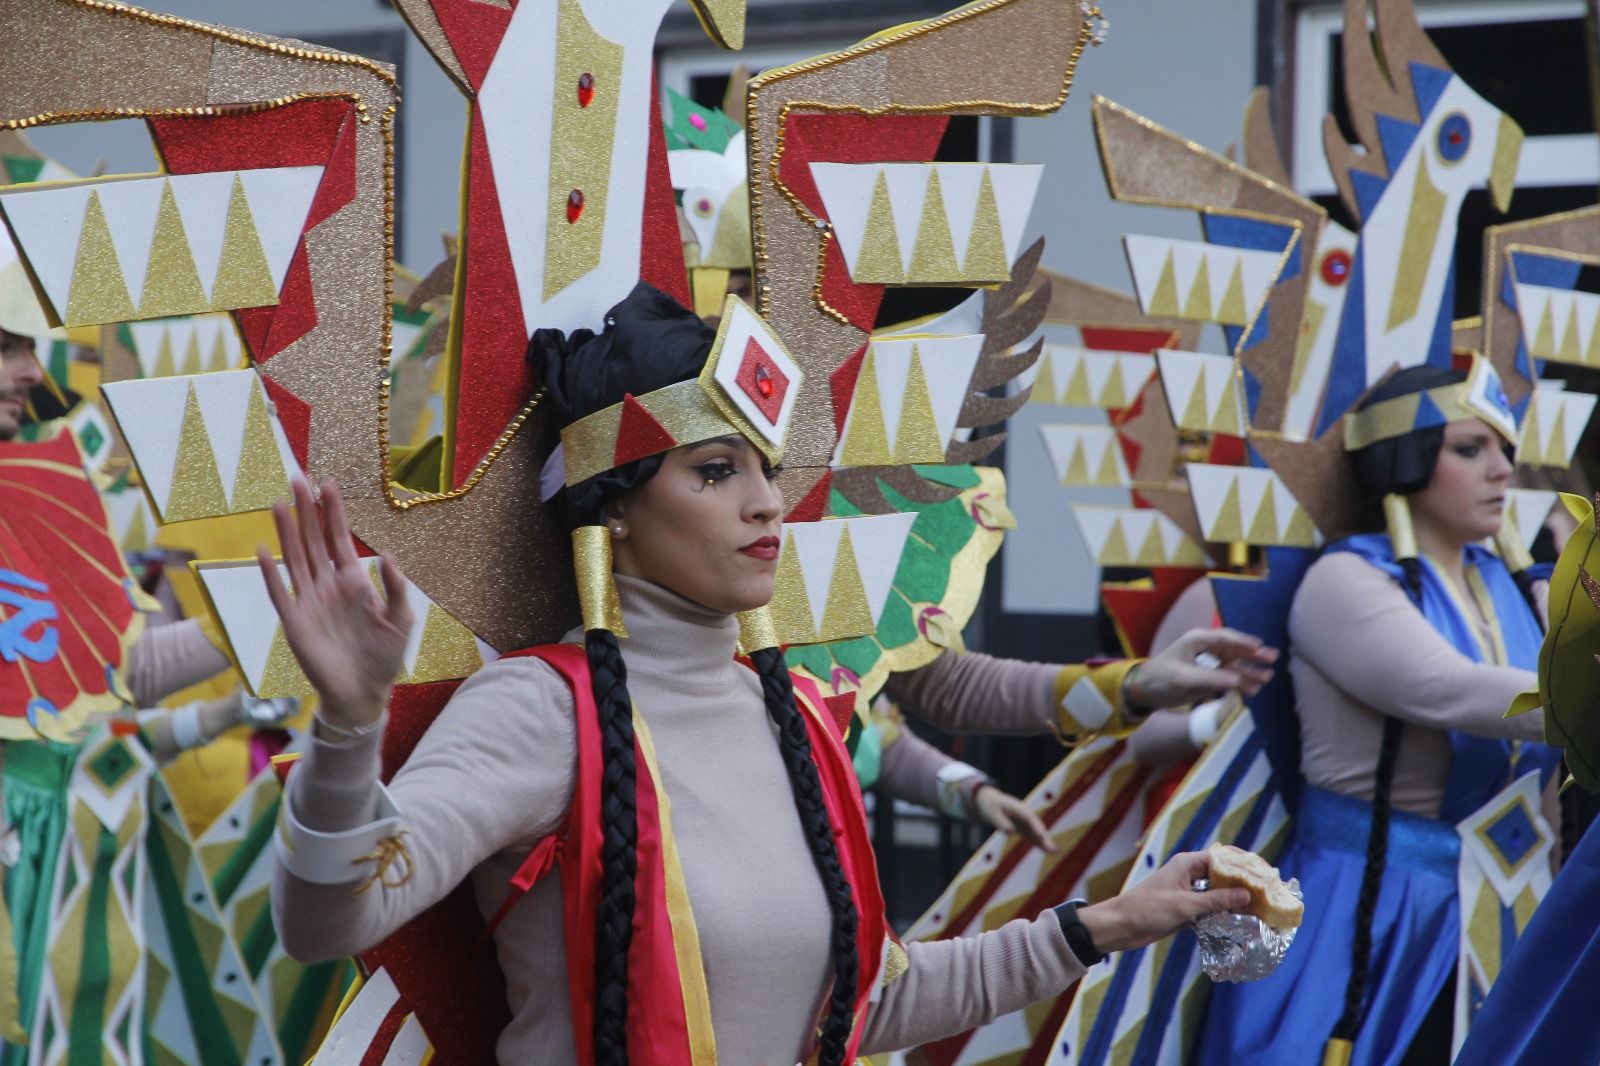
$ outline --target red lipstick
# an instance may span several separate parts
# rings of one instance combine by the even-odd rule
[[[780,551],[780,540],[775,536],[767,536],[758,539],[739,549],[741,553],[765,561],[772,561],[777,559]]]

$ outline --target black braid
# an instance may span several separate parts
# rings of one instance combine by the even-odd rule
[[[844,1066],[853,1020],[859,973],[857,950],[858,915],[849,883],[844,876],[805,724],[797,707],[790,675],[781,650],[774,648],[755,652],[751,657],[758,670],[768,713],[778,728],[781,754],[787,769],[801,822],[833,914],[831,943],[834,959],[834,978],[828,1012],[822,1028],[819,1066]]]
[[[1544,627],[1541,611],[1535,587],[1535,581],[1530,572],[1525,569],[1514,573],[1513,577],[1539,628],[1543,633]]]
[[[1370,825],[1351,950],[1351,972],[1346,987],[1342,1013],[1333,1030],[1333,1038],[1354,1042],[1362,1021],[1362,1009],[1369,972],[1373,934],[1372,928],[1386,865],[1393,786],[1404,722],[1396,717],[1386,715],[1376,772]],[[1419,560],[1412,557],[1398,560],[1403,572],[1405,590],[1420,610],[1422,595],[1422,572]]]
[[[626,1028],[628,1004],[628,953],[631,944],[637,862],[636,761],[631,699],[628,692],[626,671],[617,637],[605,629],[586,632],[586,647],[603,748],[601,793],[600,797],[603,832],[601,892],[597,915],[595,1031],[595,1062],[600,1066],[626,1066],[628,1059]]]

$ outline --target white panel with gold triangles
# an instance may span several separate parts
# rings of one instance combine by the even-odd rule
[[[204,588],[246,682],[256,695],[264,697],[310,694],[311,686],[297,665],[286,642],[257,563],[250,561],[194,562],[193,567]],[[407,580],[406,593],[414,618],[398,683],[418,683],[467,677],[498,654]],[[363,560],[373,581],[377,584],[377,559]],[[279,563],[279,574],[288,585],[287,568]]]
[[[1158,348],[1156,358],[1172,420],[1180,429],[1243,436],[1245,417],[1234,361],[1231,356]]]
[[[163,523],[259,510],[288,495],[290,477],[299,468],[255,369],[210,374],[130,380],[104,384],[102,390]]]
[[[998,283],[1010,279],[1010,265],[1017,256],[1043,167],[1027,164],[941,163],[900,163],[874,164],[811,163],[811,172],[854,282],[898,285]]]
[[[1308,547],[1318,546],[1322,539],[1308,515],[1294,498],[1277,473],[1269,469],[1239,466],[1189,463],[1185,466],[1192,502],[1207,542],[1232,543],[1242,542],[1254,545]]]
[[[1093,350],[1074,346],[1046,343],[1031,376],[1032,392],[1028,402],[1105,409],[1120,409],[1130,406],[1157,371],[1156,359],[1148,354]]]
[[[1277,275],[1281,256],[1277,253],[1227,247],[1208,243],[1140,235],[1125,235],[1124,245],[1142,308],[1146,314],[1243,326],[1249,323],[1263,303]]]
[[[984,341],[983,334],[957,336],[903,336],[875,340],[868,344],[833,463],[837,466],[873,466],[944,462],[946,448],[956,431],[957,423]]]
[[[1536,387],[1521,425],[1521,436],[1516,455],[1517,462],[1528,465],[1555,467],[1564,469],[1568,467],[1595,408],[1598,397],[1592,393],[1566,390],[1556,381],[1539,381]]]
[[[1082,504],[1074,504],[1073,514],[1085,543],[1096,564],[1103,567],[1201,566],[1210,561],[1202,549],[1168,518],[1155,509]]]
[[[1576,365],[1600,366],[1600,294],[1522,283],[1515,283],[1516,299],[1523,337],[1533,358]]]
[[[1132,481],[1115,431],[1111,427],[1069,423],[1043,424],[1038,429],[1060,484],[1070,487],[1127,487]]]
[[[149,177],[128,177],[28,186],[0,194],[0,208],[58,320],[69,327],[274,305],[324,171],[320,165]]]
[[[785,524],[771,614],[781,640],[787,644],[805,644],[854,638],[873,632],[889,596],[904,547],[917,514],[913,512]]]
[[[127,325],[143,378],[162,377],[239,369],[245,362],[243,345],[230,314],[219,313],[131,322]]]
[[[1526,489],[1511,489],[1506,491],[1506,499],[1502,526],[1507,531],[1514,530],[1519,540],[1530,550],[1546,519],[1559,501],[1559,493],[1554,491]]]

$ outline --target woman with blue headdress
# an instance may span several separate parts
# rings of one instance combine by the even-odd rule
[[[1324,1048],[1324,1063],[1378,1066],[1449,1061],[1458,1014],[1457,961],[1462,935],[1458,890],[1459,826],[1525,774],[1537,771],[1545,784],[1559,755],[1542,744],[1543,714],[1504,715],[1514,696],[1532,686],[1542,631],[1533,585],[1506,547],[1499,556],[1483,545],[1502,531],[1517,427],[1491,367],[1479,358],[1469,374],[1425,366],[1398,371],[1372,389],[1344,421],[1345,448],[1369,508],[1370,531],[1331,542],[1306,572],[1289,613],[1290,660],[1304,790],[1279,866],[1304,886],[1306,923],[1279,970],[1255,984],[1216,987],[1203,1034],[1201,1062],[1269,1063],[1308,1062],[1308,1048]],[[1536,809],[1524,829],[1528,845],[1551,838]]]

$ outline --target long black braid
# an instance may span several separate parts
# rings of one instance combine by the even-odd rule
[[[759,673],[767,711],[779,730],[780,752],[786,767],[805,835],[827,895],[833,918],[831,943],[834,959],[834,978],[828,1012],[822,1026],[819,1066],[841,1066],[845,1064],[859,979],[857,948],[858,915],[850,886],[844,875],[805,725],[797,706],[790,675],[781,650],[774,648],[755,652],[751,658]]]
[[[628,1001],[628,960],[636,898],[637,851],[636,762],[631,700],[619,642],[611,632],[597,629],[586,632],[586,648],[603,749],[600,803],[603,832],[601,893],[597,912],[595,1032],[595,1062],[601,1066],[626,1066],[628,1059],[626,1029]]]
[[[1376,770],[1372,811],[1351,950],[1351,971],[1346,987],[1342,1012],[1333,1030],[1333,1038],[1354,1042],[1361,1025],[1372,950],[1373,924],[1387,860],[1393,785],[1404,724],[1400,718],[1386,715]],[[1422,575],[1420,561],[1414,557],[1399,559],[1407,593],[1420,610],[1422,594]]]

